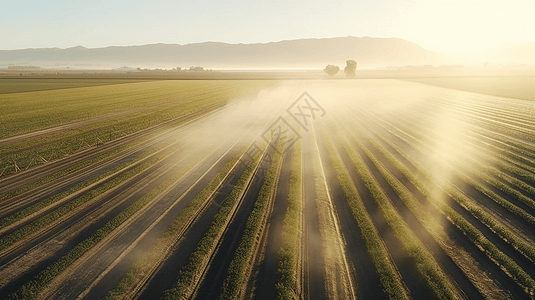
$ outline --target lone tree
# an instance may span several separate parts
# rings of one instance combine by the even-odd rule
[[[346,66],[344,70],[344,74],[345,73],[347,77],[355,77],[356,74],[357,62],[353,60],[347,60],[346,62]]]
[[[324,72],[331,76],[333,76],[337,74],[339,70],[339,67],[334,65],[327,65],[324,70]]]

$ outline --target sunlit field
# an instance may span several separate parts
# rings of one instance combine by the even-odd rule
[[[0,81],[6,88],[0,95],[0,299],[472,299],[531,299],[535,298],[535,105],[524,77],[517,80],[522,91],[486,87],[477,79],[465,81],[427,78],[409,81],[393,79],[307,80],[155,80],[13,79]]]

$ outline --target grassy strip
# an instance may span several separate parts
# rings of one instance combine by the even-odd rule
[[[289,192],[287,200],[287,209],[283,220],[282,239],[283,243],[279,253],[280,257],[277,271],[279,278],[276,286],[278,294],[276,299],[293,299],[298,298],[297,283],[297,279],[296,274],[298,266],[298,259],[300,250],[299,246],[302,240],[301,219],[303,205],[301,163],[301,142],[297,142],[294,146],[292,155],[289,188]]]
[[[429,287],[438,299],[453,299],[457,298],[450,283],[433,257],[421,242],[414,234],[393,206],[388,197],[377,182],[360,156],[349,144],[346,138],[338,136],[339,140],[348,154],[354,166],[372,195],[375,201],[381,209],[386,220],[389,225],[393,230],[396,237],[400,240],[410,256],[414,258],[418,269],[425,279]]]
[[[11,295],[10,299],[36,299],[41,291],[58,275],[66,269],[75,261],[133,215],[144,207],[155,198],[174,184],[182,177],[196,164],[193,160],[189,165],[181,169],[155,188],[120,213],[102,227],[94,232],[91,236],[77,245],[60,259],[48,267],[33,279],[20,288],[18,291]]]
[[[507,271],[507,273],[525,287],[531,295],[535,292],[535,281],[512,259],[502,252],[492,243],[476,228],[440,199],[434,197],[432,191],[422,184],[420,180],[403,164],[396,159],[393,155],[387,152],[373,139],[369,139],[373,146],[384,154],[386,158],[410,180],[430,201],[435,207],[445,215],[473,241],[477,245],[484,250],[488,257]],[[498,222],[482,208],[476,204],[470,199],[452,187],[439,187],[468,211],[492,230],[531,260],[535,260],[533,246],[513,233]],[[431,174],[424,169],[415,162],[397,146],[378,134],[379,138],[384,141],[392,147],[428,178],[433,178]]]
[[[195,217],[204,204],[220,186],[221,182],[220,178],[225,178],[231,171],[242,155],[245,149],[238,152],[196,196],[180,214],[175,219],[162,235],[149,250],[133,263],[131,268],[115,289],[110,291],[106,299],[119,299],[127,296],[126,293],[130,291],[150,270],[154,266],[154,262],[162,261],[170,248],[182,234],[186,227]]]
[[[132,146],[132,144],[124,145],[111,151],[102,154],[89,160],[84,161],[67,169],[62,170],[55,173],[49,176],[42,178],[37,181],[20,187],[0,195],[0,202],[18,195],[25,192],[29,190],[40,186],[50,182],[56,179],[79,170],[102,160],[120,152]]]
[[[230,264],[220,297],[220,299],[237,299],[243,284],[246,270],[248,266],[248,262],[252,259],[253,249],[258,237],[259,231],[264,220],[264,217],[274,190],[280,164],[282,160],[282,145],[280,142],[277,149],[274,153],[269,168],[264,177],[262,186],[260,192],[253,209],[247,220],[246,227],[233,259]]]
[[[89,191],[49,213],[28,224],[8,235],[0,239],[0,251],[8,247],[30,233],[34,232],[65,215],[74,209],[78,207],[110,189],[131,178],[140,172],[147,169],[167,156],[167,153],[162,153],[157,156],[152,157],[145,162],[127,171],[120,173],[115,177],[96,188]],[[64,197],[97,181],[123,169],[127,165],[131,165],[134,161],[130,161],[123,165],[117,167],[88,182],[84,182],[74,187],[70,190],[52,197],[42,202],[36,204],[14,215],[14,217],[4,222],[11,224],[39,210],[60,200]],[[146,157],[151,153],[146,153]],[[3,221],[11,217],[1,220]]]
[[[404,288],[400,278],[394,267],[388,252],[383,243],[366,210],[355,186],[348,172],[343,163],[339,154],[334,147],[328,137],[326,132],[321,132],[327,148],[331,163],[350,207],[359,227],[368,252],[371,257],[380,279],[383,290],[389,299],[408,299],[408,296]]]
[[[254,160],[249,163],[237,182],[230,194],[225,200],[221,208],[214,218],[210,226],[199,242],[196,249],[191,255],[187,265],[183,266],[179,273],[177,282],[173,288],[165,291],[163,299],[182,299],[185,295],[189,287],[193,284],[195,275],[199,273],[204,261],[208,259],[213,249],[216,245],[218,241],[218,237],[222,234],[229,219],[232,215],[233,209],[240,198],[242,193],[254,172],[260,156],[256,155]]]

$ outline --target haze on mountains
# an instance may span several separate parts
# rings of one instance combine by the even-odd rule
[[[198,66],[214,69],[320,69],[329,64],[344,66],[347,59],[355,59],[358,63],[358,68],[375,68],[432,65],[479,64],[489,63],[535,66],[535,44],[531,43],[467,56],[433,52],[424,49],[418,45],[409,41],[397,38],[350,37],[288,40],[276,42],[248,44],[233,44],[218,42],[206,42],[181,45],[177,44],[153,44],[133,46],[113,46],[102,48],[87,48],[80,46],[65,49],[55,48],[44,48],[13,50],[0,50],[0,67],[5,67],[10,65],[51,67],[66,66],[89,69],[109,69],[123,66],[147,68],[168,68]]]
[[[15,65],[35,65],[44,67],[61,65],[82,66],[89,68],[116,68],[121,66],[148,67],[156,66],[165,68],[199,66],[215,69],[275,69],[279,68],[310,69],[321,69],[328,64],[344,65],[347,59],[357,60],[360,68],[432,64],[438,61],[439,54],[426,50],[414,43],[401,39],[394,38],[350,37],[289,40],[279,42],[248,44],[232,44],[217,42],[207,42],[182,45],[176,44],[156,44],[120,47],[114,46],[102,48],[87,48],[80,46],[65,49],[51,48],[12,50],[0,50],[0,66]]]

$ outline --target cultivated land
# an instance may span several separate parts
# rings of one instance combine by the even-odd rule
[[[0,95],[2,115],[0,151],[0,298],[7,299],[360,299],[535,299],[535,134],[534,103],[505,88],[486,93],[477,82],[433,78],[411,82],[392,79],[320,80],[191,80],[127,81],[83,79],[18,79],[10,92]],[[306,90],[310,96],[295,102]]]

